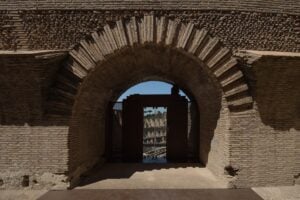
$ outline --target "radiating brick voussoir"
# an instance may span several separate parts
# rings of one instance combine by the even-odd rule
[[[134,48],[136,45],[153,44],[165,46],[167,48],[171,48],[186,52],[196,59],[205,64],[208,70],[210,70],[215,77],[219,82],[224,94],[230,108],[251,104],[253,100],[250,94],[248,85],[245,81],[244,73],[239,69],[238,61],[233,56],[229,48],[224,47],[217,37],[212,37],[207,30],[197,28],[192,22],[184,24],[175,19],[169,19],[163,16],[159,17],[151,15],[146,15],[141,18],[133,17],[126,21],[120,20],[116,21],[115,25],[105,25],[102,31],[92,33],[88,40],[81,41],[78,46],[70,51],[70,59],[65,67],[67,71],[72,73],[81,80],[88,75],[90,70],[97,66],[98,62],[105,60],[107,56],[116,52],[125,47],[130,47]],[[67,93],[58,90],[56,93],[62,95],[62,99],[69,99],[72,97]]]

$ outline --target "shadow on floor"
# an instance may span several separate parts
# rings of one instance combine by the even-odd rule
[[[157,200],[155,199],[164,200],[227,200],[264,200],[256,194],[253,190],[249,189],[199,189],[195,190],[187,189],[184,190],[180,189],[171,189],[155,190],[151,189],[125,190],[107,190],[79,190],[57,191],[51,191],[42,196],[39,200],[78,200],[87,199],[94,200],[98,199],[113,200],[122,200],[126,199],[131,200]]]

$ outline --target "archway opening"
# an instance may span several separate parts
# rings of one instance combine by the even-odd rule
[[[219,39],[210,35],[205,29],[201,29],[195,24],[191,23],[187,24],[166,16],[155,16],[151,14],[119,20],[115,23],[106,24],[103,29],[93,33],[70,50],[70,56],[61,71],[61,75],[57,80],[53,90],[58,96],[48,101],[50,108],[46,117],[52,117],[57,121],[70,118],[70,125],[68,142],[69,166],[70,177],[77,176],[98,161],[103,160],[106,148],[105,125],[107,106],[112,99],[117,99],[124,90],[137,83],[149,80],[164,80],[176,83],[190,92],[195,99],[196,104],[201,115],[199,119],[199,159],[210,169],[220,176],[224,176],[224,168],[229,164],[229,136],[228,132],[230,128],[229,115],[230,111],[238,112],[250,109],[254,103],[239,62],[233,55],[231,51],[222,44]]]
[[[128,89],[118,98],[117,102],[112,102],[109,104],[106,127],[106,159],[112,162],[131,161],[149,163],[184,162],[199,162],[199,115],[197,105],[193,96],[190,97],[173,83],[169,83],[160,81],[146,81],[135,85]],[[128,159],[128,153],[132,156]],[[130,146],[126,149],[127,144]]]
[[[228,143],[227,133],[229,129],[228,117],[229,111],[225,97],[218,82],[203,63],[196,60],[192,57],[183,52],[174,49],[161,46],[151,45],[125,49],[108,57],[106,61],[99,63],[85,78],[81,84],[72,111],[72,117],[70,123],[69,138],[69,152],[70,172],[79,174],[91,167],[96,163],[101,163],[106,162],[107,143],[106,130],[106,118],[110,102],[115,101],[120,97],[122,93],[135,84],[151,80],[163,81],[177,85],[189,96],[191,101],[194,101],[200,116],[198,122],[198,138],[199,145],[197,149],[198,158],[206,167],[220,176],[224,176],[224,167],[228,165],[228,157],[229,153],[226,147]]]

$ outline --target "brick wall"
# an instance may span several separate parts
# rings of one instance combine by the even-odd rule
[[[70,1],[58,0],[41,0],[37,1],[29,0],[5,0],[0,2],[0,8],[5,10],[10,9],[70,9],[102,9],[106,10],[119,9],[166,9],[184,9],[188,10],[203,9],[218,9],[241,10],[269,12],[284,13],[295,13],[299,14],[300,6],[299,1],[295,0],[248,0],[244,1],[234,0],[207,0],[209,1],[193,0],[180,1],[172,0],[159,0],[155,1],[135,0],[115,1],[75,0]]]
[[[63,173],[67,171],[68,151],[67,144],[68,136],[67,138],[68,131],[68,127],[50,126],[46,127],[40,126],[31,127],[26,125],[24,126],[0,126],[1,156],[0,164],[2,170],[16,171],[20,170],[35,172],[44,172]]]
[[[57,54],[55,59],[55,54],[38,52],[33,54],[20,53],[9,53],[0,55],[0,67],[1,69],[0,78],[0,150],[1,154],[0,159],[0,178],[5,183],[1,187],[10,188],[21,187],[22,178],[27,175],[30,177],[30,187],[41,187],[46,185],[51,186],[51,177],[47,177],[48,181],[42,178],[44,173],[63,174],[68,171],[68,127],[65,123],[65,119],[61,119],[60,123],[44,119],[45,107],[44,102],[48,96],[49,88],[59,67],[59,64],[65,55]],[[51,59],[46,57],[52,55]]]
[[[228,177],[225,167],[229,165],[238,170],[236,175],[231,177],[231,183],[239,187],[274,185],[291,185],[300,172],[299,153],[299,88],[299,56],[277,56],[259,56],[254,63],[247,63],[244,70],[256,102],[253,110],[242,112],[233,112],[229,113],[225,102],[221,100],[219,91],[201,69],[180,54],[156,49],[157,51],[141,50],[122,56],[111,60],[106,69],[91,74],[84,83],[76,100],[70,131],[67,122],[69,118],[61,119],[60,123],[45,118],[45,101],[49,87],[53,81],[62,58],[48,55],[49,53],[29,55],[21,54],[1,56],[1,95],[1,124],[0,131],[1,157],[0,162],[1,178],[10,185],[17,184],[7,181],[12,179],[7,177],[18,176],[18,184],[24,175],[38,176],[34,174],[53,173],[58,174],[76,171],[77,167],[88,163],[93,165],[93,160],[102,158],[104,147],[104,116],[105,104],[108,100],[117,98],[121,91],[135,83],[125,81],[132,80],[142,81],[146,77],[160,77],[159,80],[173,80],[192,94],[198,102],[200,114],[200,158],[214,173],[224,178]],[[163,66],[176,66],[170,75],[159,73]],[[124,68],[132,58],[139,58],[132,67]],[[149,58],[156,63],[156,68],[152,68],[146,63]],[[175,58],[171,59],[160,60],[162,54],[166,58]],[[129,79],[124,79],[124,74],[130,75]],[[250,56],[243,56],[250,62]],[[135,55],[140,52],[143,56]],[[136,66],[139,70],[133,69]],[[144,66],[142,71],[140,66]]]
[[[191,10],[187,11],[177,10],[157,10],[153,11],[137,10],[44,10],[30,10],[8,11],[0,9],[0,32],[2,36],[0,39],[0,49],[5,50],[28,49],[26,50],[43,49],[65,49],[71,47],[87,37],[94,31],[102,29],[106,23],[111,23],[121,18],[128,20],[131,16],[136,16],[140,17],[147,13],[152,12],[158,16],[164,15],[170,18],[176,18],[186,23],[192,21],[199,28],[205,28],[213,35],[219,37],[226,46],[235,49],[247,49],[295,52],[300,52],[299,41],[300,15],[269,13],[264,13],[244,11],[208,10]]]
[[[229,181],[228,177],[224,169],[225,167],[230,165],[229,158],[230,160],[229,149],[230,140],[229,142],[230,131],[229,128],[230,123],[229,116],[229,111],[226,105],[226,100],[223,99],[221,109],[218,118],[216,126],[211,126],[210,122],[205,125],[210,127],[212,134],[210,137],[205,132],[200,135],[200,151],[203,151],[208,144],[211,147],[207,150],[206,155],[208,156],[208,160],[206,165],[208,169],[209,169],[216,175],[220,178],[226,180],[224,181]],[[200,114],[204,119],[209,113],[202,114],[200,110]],[[205,124],[200,124],[200,128],[202,126]]]
[[[239,170],[237,173],[239,177],[235,180],[234,184],[240,187],[258,186],[291,185],[294,183],[294,177],[299,169],[299,165],[297,161],[298,156],[295,152],[295,143],[296,137],[300,132],[296,130],[279,131],[265,125],[259,120],[259,112],[253,111],[253,112],[234,114],[231,117],[231,123],[232,129],[230,135],[230,142],[231,146],[230,151],[230,161],[232,165]]]
[[[37,188],[54,187],[52,186],[59,183],[57,182],[51,182],[51,176],[53,177],[57,174],[65,175],[68,170],[68,127],[64,126],[35,126],[33,127],[27,125],[23,126],[0,126],[0,150],[1,154],[0,165],[0,178],[4,184],[0,187],[9,188],[17,188],[22,187],[22,181],[24,176],[29,176],[30,181],[28,185],[32,188]],[[43,176],[48,174],[54,174],[43,180]],[[66,176],[65,178],[59,179],[59,181],[66,181]]]
[[[179,63],[186,63],[185,58],[175,54],[165,54],[163,50],[158,54],[149,50],[142,49],[131,52],[136,62],[129,61],[133,58],[123,52],[121,57],[112,58],[109,66],[103,65],[97,69],[110,69],[106,70],[96,71],[86,79],[74,107],[80,115],[76,116],[74,137],[74,151],[77,156],[72,160],[84,163],[98,155],[103,154],[103,146],[97,146],[96,140],[90,140],[86,138],[87,134],[91,134],[91,138],[97,138],[95,130],[105,129],[92,120],[100,121],[104,124],[103,114],[99,119],[96,112],[103,112],[107,101],[117,95],[111,92],[124,90],[128,84],[127,80],[142,80],[147,76],[155,77],[156,67],[162,70],[168,65],[156,56],[167,58],[174,58],[170,65],[177,69],[165,75],[164,80],[172,80],[181,85],[193,94],[198,104],[200,116],[200,147],[199,152],[201,161],[218,176],[229,180],[232,187],[245,187],[275,185],[293,185],[295,176],[299,175],[299,164],[298,159],[299,151],[297,138],[299,134],[299,115],[298,110],[299,98],[299,56],[281,56],[275,55],[258,57],[256,61],[243,67],[254,96],[255,104],[254,109],[241,112],[230,112],[226,107],[226,102],[222,102],[217,89],[213,87],[214,83],[209,81],[207,74],[194,71],[197,67],[193,68],[191,63],[184,65],[185,70],[179,70],[183,66]],[[148,68],[148,59],[152,58],[156,63]],[[84,151],[89,145],[93,147],[90,152]],[[162,75],[157,74],[160,81]],[[138,52],[144,56],[137,56]],[[128,66],[124,69],[119,66]],[[135,65],[127,65],[127,62]],[[235,172],[230,171],[231,167]]]
[[[197,100],[200,113],[200,159],[213,171],[223,178],[226,173],[224,169],[227,164],[237,170],[237,175],[233,175],[231,182],[238,187],[269,185],[291,185],[300,172],[299,105],[300,76],[299,67],[299,56],[263,56],[254,63],[248,63],[243,69],[246,75],[256,103],[253,111],[229,113],[218,89],[218,83],[213,83],[204,72],[199,72],[199,66],[184,56],[159,48],[154,51],[143,49],[139,52],[131,52],[127,55],[115,56],[103,71],[99,71],[89,76],[76,100],[70,130],[68,131],[68,117],[47,118],[46,99],[51,98],[50,87],[57,76],[57,72],[65,58],[65,54],[47,53],[8,53],[0,55],[0,120],[1,124],[0,131],[1,154],[0,167],[3,176],[7,176],[5,169],[9,171],[21,171],[18,176],[24,176],[23,169],[40,173],[48,172],[55,173],[75,172],[78,166],[92,165],[94,160],[101,158],[104,148],[104,112],[106,103],[119,95],[121,91],[136,83],[150,77],[174,81],[191,92]],[[110,23],[122,17],[126,19],[132,16],[142,16],[146,11],[122,10],[98,11],[84,10],[37,10],[5,10],[19,2],[1,5],[0,18],[0,50],[15,49],[60,49],[69,48],[95,30],[102,28],[105,23]],[[154,12],[159,15],[165,15],[171,18],[180,18],[183,22],[194,21],[198,27],[206,27],[213,35],[217,35],[229,47],[235,50],[242,49],[289,51],[299,52],[299,16],[297,8],[298,4],[294,1],[284,3],[284,7],[273,1],[268,12],[280,10],[280,14],[243,11],[198,10],[194,11],[172,10]],[[24,8],[47,8],[41,1],[25,4],[22,0]],[[244,8],[248,10],[255,9],[254,4],[249,3]],[[73,1],[73,6],[82,6],[82,3]],[[168,66],[175,66],[176,70],[170,72]],[[291,14],[281,14],[292,8]],[[240,10],[239,3],[233,8]],[[123,79],[126,73],[128,80]]]
[[[47,53],[39,52],[31,54],[21,53],[15,53],[10,52],[0,55],[0,65],[1,69],[0,78],[0,111],[1,109],[0,121],[1,125],[23,125],[26,123],[30,125],[43,125],[44,103],[48,97],[50,87],[53,83],[57,72],[60,67],[60,63],[64,59],[65,55],[64,53]]]
[[[238,178],[235,183],[241,187],[246,187],[252,185],[258,186],[271,185],[291,185],[294,181],[294,177],[300,172],[299,157],[299,137],[300,131],[299,127],[300,123],[299,107],[300,97],[299,93],[300,87],[299,79],[300,75],[299,67],[300,63],[299,58],[290,56],[286,57],[276,56],[264,56],[252,64],[250,71],[252,72],[251,77],[249,72],[249,80],[252,81],[252,89],[256,104],[253,110],[246,112],[230,114],[230,162],[235,168],[239,169],[238,174]]]

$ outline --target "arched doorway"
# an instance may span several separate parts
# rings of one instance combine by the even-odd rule
[[[221,176],[224,172],[224,167],[228,165],[228,139],[227,134],[229,127],[228,115],[230,111],[238,111],[250,108],[253,102],[238,63],[227,48],[222,47],[218,39],[210,37],[205,30],[196,29],[193,24],[185,24],[162,17],[144,16],[143,20],[134,18],[127,22],[119,21],[113,27],[105,26],[103,31],[92,34],[90,39],[83,41],[70,52],[70,58],[63,69],[55,87],[58,98],[48,103],[53,105],[49,111],[50,114],[71,116],[69,135],[69,170],[71,174],[79,174],[101,158],[105,149],[105,115],[107,106],[110,101],[117,98],[127,88],[139,82],[153,79],[176,83],[193,95],[201,116],[199,120],[199,136],[200,140],[199,159],[213,171]]]
[[[219,164],[226,156],[226,151],[222,144],[218,144],[212,153],[211,148],[212,140],[216,133],[216,129],[219,128],[221,138],[226,136],[227,119],[228,109],[226,103],[222,97],[222,93],[217,84],[207,73],[198,63],[181,53],[173,50],[166,49],[158,52],[156,47],[148,47],[135,50],[129,49],[127,53],[123,52],[122,56],[117,56],[103,66],[106,70],[99,68],[95,69],[85,80],[82,85],[74,106],[70,128],[70,143],[71,141],[70,151],[74,151],[70,155],[70,160],[74,166],[96,162],[104,154],[105,148],[105,114],[107,106],[112,99],[116,99],[124,90],[136,83],[136,80],[165,80],[174,82],[189,91],[194,96],[201,115],[199,123],[199,142],[201,147],[199,150],[199,159],[205,164],[209,164],[209,156],[215,160],[212,164],[220,166],[219,170],[223,172],[223,164]],[[166,57],[171,58],[164,61],[160,57]],[[142,56],[146,54],[150,55],[148,59]],[[158,61],[154,64],[150,62],[152,59]],[[132,63],[139,61],[136,65]],[[125,71],[120,73],[120,69]],[[225,142],[220,139],[220,143]]]
[[[168,161],[185,162],[187,159],[187,125],[188,103],[186,99],[178,94],[174,94],[170,95],[136,95],[128,97],[124,102],[123,115],[123,161],[135,162],[142,161],[143,155],[142,157],[143,142],[142,144],[143,128],[143,108],[147,106],[149,107],[162,106],[166,107],[168,111],[167,114],[167,122],[166,155]]]
[[[198,140],[199,116],[198,109],[193,97],[188,97],[179,87],[160,81],[148,81],[136,85],[127,90],[118,100],[118,102],[111,102],[109,105],[106,120],[106,150],[105,155],[106,159],[112,162],[118,162],[122,161],[129,162],[160,163],[171,162],[195,162],[199,160],[198,149],[199,144]]]

